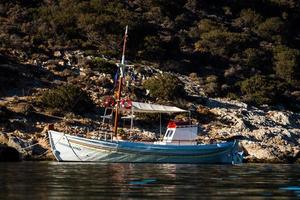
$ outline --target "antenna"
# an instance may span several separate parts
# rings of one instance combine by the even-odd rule
[[[127,38],[128,28],[128,24],[125,29],[124,41],[123,46],[122,58],[121,63],[123,65],[125,65],[125,56],[126,46]]]

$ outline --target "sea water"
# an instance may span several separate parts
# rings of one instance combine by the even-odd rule
[[[230,165],[204,165],[170,164],[133,164],[127,163],[123,164],[91,163],[70,163],[48,162],[21,162],[19,163],[0,163],[0,199],[116,199],[215,199],[219,198],[236,199],[295,199],[300,198],[300,164],[252,164]]]

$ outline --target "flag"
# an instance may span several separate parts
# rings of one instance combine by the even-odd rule
[[[118,82],[119,73],[119,69],[118,69],[114,77],[114,86],[115,88]]]

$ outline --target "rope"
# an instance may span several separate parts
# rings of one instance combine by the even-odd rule
[[[74,150],[67,137],[66,138],[66,139],[72,151],[77,158],[81,161],[83,160],[77,155],[77,154]]]
[[[33,144],[19,149],[23,150],[28,149],[37,145],[39,145],[39,143],[37,142]],[[49,140],[48,139],[48,134],[45,139]]]
[[[45,155],[47,154],[45,153],[48,153],[51,149],[52,148],[48,149],[43,153],[37,156],[34,156],[34,158],[39,158]],[[64,136],[66,134],[63,134],[60,138],[53,146],[55,146],[59,141],[60,143],[60,141]],[[47,141],[50,141],[48,139],[50,138],[48,136],[46,137],[47,139],[48,137]],[[35,143],[38,144],[40,143]]]
[[[19,149],[23,150],[28,149],[39,144],[38,142],[37,142],[33,144]]]
[[[45,152],[39,155],[32,157],[35,158],[40,158],[48,153],[50,149],[47,149]]]

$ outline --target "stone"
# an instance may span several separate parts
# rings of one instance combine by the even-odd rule
[[[4,123],[9,121],[8,120],[11,116],[12,118],[13,112],[8,109],[6,109],[8,108],[4,106],[0,106],[0,123]]]
[[[6,133],[0,132],[0,144],[7,144],[9,139],[9,138]]]
[[[7,145],[14,148],[18,150],[18,152],[22,153],[23,154],[27,154],[27,151],[23,148],[30,146],[31,144],[26,141],[25,141],[20,138],[15,136],[11,136],[10,138],[9,136],[9,140],[7,144]]]
[[[55,56],[53,57],[61,57],[62,55],[63,54],[59,51],[55,51],[53,55]]]
[[[14,111],[25,115],[28,115],[35,111],[35,110],[31,104],[26,102],[21,103],[17,104],[14,108]]]
[[[15,148],[0,144],[0,162],[11,162],[18,161],[22,160],[19,158],[21,158],[19,153]]]
[[[65,61],[61,60],[59,62],[58,60],[58,65],[63,66],[65,65]]]
[[[271,111],[267,112],[267,114],[271,120],[272,120],[276,123],[280,125],[290,125],[290,116],[286,111],[286,113],[279,111]]]

